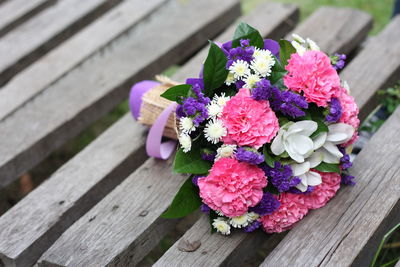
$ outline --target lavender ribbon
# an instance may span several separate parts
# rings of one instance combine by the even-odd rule
[[[146,151],[148,156],[157,158],[162,159],[168,159],[171,155],[175,149],[176,145],[176,141],[169,140],[171,141],[162,142],[163,133],[169,117],[172,112],[176,109],[176,103],[173,103],[165,109],[159,116],[153,124],[150,129],[146,141]],[[140,110],[142,102],[142,98],[145,93],[154,87],[160,84],[160,83],[153,81],[143,81],[138,83],[137,83],[131,88],[129,100],[130,109],[133,116],[136,120],[140,117]]]

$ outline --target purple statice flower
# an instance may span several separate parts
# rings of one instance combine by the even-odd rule
[[[235,85],[237,89],[239,89],[243,88],[243,87],[245,84],[245,82],[241,80],[239,80],[235,82]]]
[[[290,91],[282,91],[275,87],[271,87],[270,92],[271,90],[269,101],[272,109],[276,112],[278,111],[285,115],[295,118],[304,116],[305,112],[301,109],[308,109],[308,103],[304,97],[300,95]]]
[[[240,42],[240,46],[245,47],[249,46],[250,44],[250,40],[248,39],[241,39]]]
[[[217,154],[217,153],[210,151],[203,151],[201,155],[201,157],[202,159],[207,161],[214,162],[215,158]]]
[[[338,146],[339,150],[343,155],[343,156],[340,160],[341,166],[343,170],[350,169],[348,168],[352,167],[352,162],[350,160],[350,156],[347,154],[346,153],[345,148],[344,148],[340,146]]]
[[[210,213],[211,208],[207,205],[203,203],[202,204],[200,207],[201,212],[208,214]]]
[[[290,188],[289,192],[291,193],[298,194],[308,194],[314,191],[315,187],[316,186],[308,186],[306,191],[304,192],[301,191],[294,187]]]
[[[255,100],[267,100],[270,98],[271,94],[271,84],[269,80],[265,79],[261,79],[260,81],[256,83],[254,88],[252,90],[252,98]]]
[[[347,57],[346,56],[345,54],[341,54],[335,53],[334,56],[331,57],[331,61],[334,69],[338,70],[343,69],[345,65],[345,61]]]
[[[250,63],[251,62],[253,58],[253,54],[255,49],[254,46],[250,46],[250,41],[247,39],[243,39],[239,41],[241,42],[239,47],[231,48],[232,44],[228,45],[223,44],[223,49],[227,50],[226,51],[225,53],[228,59],[226,66],[226,68],[228,68],[232,65],[234,61],[239,60],[243,60]]]
[[[198,186],[198,179],[202,177],[203,176],[196,175],[192,177],[192,183],[196,186]]]
[[[264,163],[264,155],[258,152],[257,151],[257,150],[249,148],[239,147],[235,155],[237,160],[240,161],[245,162],[256,165],[261,164],[263,161]]]
[[[266,165],[267,166],[262,166],[263,169],[266,174],[266,175],[270,180],[273,185],[277,188],[279,192],[284,192],[289,190],[290,188],[295,186],[301,182],[300,178],[296,176],[293,176],[292,168],[288,165],[283,165],[279,162],[275,162],[274,167],[272,168]]]
[[[342,184],[354,186],[357,183],[354,180],[355,177],[351,175],[347,174],[342,174],[341,178],[341,182]]]
[[[334,98],[331,99],[330,104],[329,113],[326,117],[325,120],[328,122],[336,122],[341,118],[342,114],[342,108],[339,99],[334,97]]]
[[[243,228],[244,231],[248,233],[251,232],[255,231],[257,229],[261,226],[261,222],[256,220],[256,221],[253,222],[247,226]]]
[[[276,196],[268,192],[264,192],[264,193],[261,200],[260,201],[255,207],[252,207],[248,210],[258,214],[261,216],[267,215],[271,214],[280,207],[280,203]]]

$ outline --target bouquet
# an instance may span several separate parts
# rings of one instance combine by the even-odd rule
[[[258,31],[245,23],[240,23],[236,30],[232,41],[222,44],[210,42],[210,49],[199,78],[188,78],[186,83],[171,87],[160,96],[177,103],[176,114],[176,124],[179,147],[174,160],[173,169],[175,173],[186,173],[191,175],[181,188],[163,217],[172,218],[182,217],[198,209],[209,215],[211,230],[228,236],[233,230],[251,232],[259,228],[268,233],[282,232],[291,228],[311,210],[323,207],[337,192],[341,184],[354,184],[353,178],[346,171],[351,165],[349,154],[353,142],[357,139],[357,129],[359,125],[358,109],[346,83],[341,81],[336,71],[344,67],[345,55],[336,54],[329,56],[320,50],[315,42],[293,34],[293,41],[263,39]]]

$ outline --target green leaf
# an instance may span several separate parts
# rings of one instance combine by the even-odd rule
[[[188,94],[191,88],[191,85],[187,84],[180,84],[182,85],[177,85],[172,87],[167,90],[162,94],[160,96],[169,100],[177,102],[180,96],[181,97],[186,97]]]
[[[202,202],[199,196],[199,191],[197,187],[192,183],[192,176],[190,176],[181,187],[178,192],[175,196],[170,206],[166,212],[162,214],[162,217],[170,219],[175,218],[180,218],[185,216],[191,213],[200,207]]]
[[[315,169],[321,172],[333,172],[340,173],[340,169],[339,164],[331,164],[323,162],[318,165],[318,166],[313,169]]]
[[[228,70],[226,68],[227,59],[223,51],[214,43],[210,41],[210,47],[209,52],[204,64],[203,74],[204,84],[206,95],[210,96],[216,88],[220,87],[224,83],[226,79],[228,74]]]
[[[265,161],[269,167],[270,166],[272,169],[274,166],[275,160],[274,156],[272,156],[269,152],[269,150],[267,146],[265,145],[263,148],[263,152]]]
[[[280,80],[285,76],[287,72],[280,62],[279,61],[275,56],[273,56],[275,61],[275,63],[273,67],[272,68],[271,77],[270,75],[269,79],[271,83],[271,84],[275,84],[279,82],[279,80]]]
[[[318,127],[316,131],[309,137],[312,138],[312,139],[316,137],[323,132],[328,132],[329,129],[328,128],[326,124],[320,119],[314,118],[314,121],[316,121],[318,125]]]
[[[280,57],[281,63],[284,67],[285,66],[288,64],[288,60],[290,59],[291,54],[296,53],[296,50],[289,41],[283,39],[279,41],[280,49],[279,55]]]
[[[173,169],[175,173],[184,173],[199,174],[203,174],[208,173],[208,172],[211,167],[211,163],[207,161],[201,159],[201,154],[200,149],[192,146],[192,148],[190,152],[184,153],[182,148],[180,148],[177,152],[175,157]]]
[[[243,22],[241,22],[236,29],[234,35],[232,43],[232,47],[236,47],[240,46],[240,40],[243,39],[249,39],[250,41],[250,45],[263,49],[264,47],[264,42],[263,38],[259,32],[259,31],[247,24]]]

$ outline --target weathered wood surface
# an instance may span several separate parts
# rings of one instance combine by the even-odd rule
[[[6,33],[22,23],[36,14],[45,8],[55,3],[55,0],[32,0],[28,1],[24,0],[12,0],[14,1],[9,1],[4,4],[0,6],[0,37]]]
[[[153,159],[148,160],[97,205],[69,228],[39,260],[39,266],[132,266],[139,262],[158,242],[165,233],[175,225],[175,220],[160,219],[160,214],[165,211],[174,195],[179,187],[187,177],[182,175],[177,175],[167,171],[172,167],[172,159],[165,161]]]
[[[198,224],[189,229],[185,235],[159,259],[159,266],[189,266],[197,264],[200,260],[204,266],[215,266],[226,265],[225,259],[227,258],[238,249],[246,251],[248,255],[255,252],[252,242],[249,241],[241,243],[241,239],[237,242],[231,242],[231,238],[228,242],[218,243],[219,238],[226,240],[222,237],[215,236],[210,233],[210,227],[208,223],[203,223],[201,231]],[[346,9],[335,8],[335,12],[329,13],[318,11],[314,14],[320,14],[317,16],[313,15],[292,31],[302,36],[313,39],[321,38],[319,39],[331,38],[332,31],[337,36],[343,36],[345,37],[330,41],[335,42],[335,47],[328,43],[323,42],[319,44],[322,50],[333,53],[338,51],[329,49],[342,49],[348,43],[353,45],[346,48],[350,51],[358,46],[357,42],[349,42],[354,36],[341,34],[329,28],[317,28],[313,30],[314,25],[318,21],[324,21],[328,26],[330,23],[335,30],[335,22],[338,15],[345,18],[344,13],[353,14],[352,10]],[[181,240],[189,237],[190,242],[196,239],[203,240],[200,250],[204,248],[208,251],[206,255],[196,255],[199,253],[189,253],[183,252],[177,249],[177,245]],[[370,24],[370,19],[362,13],[355,13],[360,14],[362,22],[365,17],[364,24],[354,24],[351,19],[341,26],[349,31],[353,31],[355,36],[361,35],[365,37],[367,33],[364,31],[366,25]],[[239,257],[234,263],[239,265],[243,257]],[[235,233],[235,236],[242,236],[247,239],[247,235],[243,234]],[[176,257],[185,264],[180,265],[180,263],[175,261]],[[356,27],[357,31],[352,30],[352,26]],[[202,233],[205,236],[199,236],[198,232]],[[264,233],[264,238],[268,237]]]
[[[400,219],[400,171],[398,167],[400,155],[400,140],[397,135],[400,130],[400,107],[397,110],[373,137],[357,157],[350,172],[357,177],[357,185],[353,187],[345,187],[340,190],[336,197],[329,202],[323,209],[314,211],[303,219],[299,224],[294,227],[266,259],[261,266],[368,266],[376,250],[380,238],[390,225],[395,225]]]
[[[71,251],[70,248],[74,247],[74,243],[78,242],[82,239],[82,235],[76,235],[76,230],[67,230],[62,238],[69,241],[64,241],[56,244],[51,248],[49,250],[42,258],[43,263],[50,264],[50,263],[63,265],[68,263],[62,259],[58,258],[59,251],[65,251],[64,255],[69,255],[69,259],[73,259],[73,263],[81,263],[85,261],[85,254],[82,254],[78,251]],[[156,239],[152,241],[151,246],[149,245],[146,249],[148,252],[168,231],[166,230],[171,230],[172,226],[168,221],[162,220],[160,223],[153,227],[152,225],[152,221],[147,222],[147,226],[145,222],[141,223],[142,229],[150,228],[154,231],[158,233]],[[120,254],[131,253],[135,253],[135,256],[142,249],[136,245],[137,241],[132,244],[134,239],[129,239],[131,242],[124,243],[126,248],[123,253],[119,250],[114,250],[109,247],[108,251],[112,250],[116,255]],[[97,222],[92,222],[94,223],[88,224],[88,223],[79,225],[79,232],[88,232],[88,236],[89,236],[93,233],[87,230],[87,228],[97,228]],[[133,194],[131,194],[131,201],[139,204],[146,205],[142,203],[142,195],[136,196]],[[167,172],[166,173],[164,169],[164,174],[157,177],[159,182],[159,179],[164,179],[169,181],[171,172]],[[145,175],[135,178],[137,182],[142,182],[141,179],[149,179]],[[174,194],[171,194],[170,198],[162,200],[166,202],[167,206],[173,198]],[[103,245],[107,247],[110,246],[110,247],[114,246],[115,242],[110,242],[109,244],[103,243]],[[283,23],[276,23],[276,27],[285,27]],[[150,159],[151,164],[160,164],[160,161],[154,161]],[[106,233],[108,237],[116,235],[118,233]],[[190,61],[186,64],[195,65],[198,63]],[[129,142],[129,140],[124,140],[120,138],[119,139],[120,142]],[[103,206],[93,208],[100,211]],[[131,232],[126,232],[125,235],[131,235]],[[123,219],[117,218],[116,219],[117,222]],[[177,186],[174,193],[180,188]],[[135,262],[139,260],[143,256],[140,256]],[[68,248],[62,248],[62,246],[68,246]],[[106,257],[103,255],[99,255],[99,257]],[[151,239],[150,237],[142,237],[144,238]],[[123,259],[126,256],[120,255]],[[278,29],[273,29],[273,31],[278,31]],[[159,216],[163,210],[160,210]],[[263,12],[262,8],[259,12]],[[153,167],[145,167],[150,169]],[[173,179],[177,179],[173,175]],[[54,255],[50,257],[51,254],[55,254]],[[254,16],[257,12],[253,14]],[[172,77],[175,79],[177,77]],[[108,230],[112,229],[114,228],[110,228]],[[145,233],[148,235],[148,232]],[[104,248],[105,251],[107,248]]]
[[[92,21],[99,15],[120,1],[120,0],[64,0],[60,1],[56,1],[56,3],[28,21],[22,24],[4,36],[0,40],[0,75],[0,85],[2,85],[16,73],[38,58],[38,57],[58,44]]]
[[[352,94],[355,98],[358,105],[364,107],[359,116],[363,119],[375,108],[378,103],[376,96],[376,90],[385,88],[394,84],[400,78],[400,35],[399,31],[400,25],[400,15],[399,15],[391,21],[380,34],[370,40],[365,47],[360,52],[358,57],[353,60],[341,74],[342,79],[350,81],[349,84],[351,88]]]
[[[102,49],[106,49],[114,39],[136,25],[136,24],[162,5],[167,0],[150,0],[146,1],[138,0],[131,0],[122,3],[109,11],[97,20],[64,42],[34,63],[15,76],[5,85],[0,90],[0,121],[8,115],[27,102],[69,71],[81,63],[90,56]]]
[[[134,121],[128,113],[118,122],[101,135],[80,153],[61,168],[46,181],[24,198],[0,218],[0,259],[8,266],[25,266],[32,265],[49,246],[58,238],[61,233],[86,212],[140,165],[147,158],[143,147],[145,140],[145,128]]]
[[[19,175],[36,164],[58,147],[77,134],[89,124],[108,112],[117,104],[127,97],[129,88],[133,83],[146,78],[150,78],[171,64],[179,61],[196,51],[204,42],[207,38],[211,38],[225,27],[239,15],[240,9],[238,0],[225,0],[209,11],[210,0],[204,1],[196,1],[192,0],[187,2],[171,1],[144,21],[114,41],[112,47],[104,52],[89,59],[62,78],[20,109],[15,112],[0,123],[0,146],[2,150],[0,157],[0,187],[5,185],[12,181]],[[182,20],[191,20],[191,24],[183,24]],[[158,41],[163,40],[162,46]],[[175,29],[172,35],[171,29]]]
[[[283,4],[267,2],[258,6],[254,11],[247,15],[239,18],[239,21],[245,22],[259,30],[261,35],[273,39],[279,39],[283,36],[297,24],[299,17],[299,10],[297,6],[290,4]],[[189,77],[197,77],[199,73],[204,60],[207,56],[209,46],[206,46],[194,56],[190,59],[174,74],[174,78],[177,81],[184,82]],[[237,26],[237,23],[233,24],[221,34],[217,37],[212,40],[222,43],[232,39],[235,30]]]
[[[361,11],[349,8],[321,7],[307,18],[308,19],[292,32],[299,34],[304,37],[311,37],[319,46],[324,48],[324,51],[329,53],[338,52],[347,54],[355,49],[355,44],[359,44],[367,35],[372,26],[372,19],[371,15]],[[292,39],[290,33],[286,38]],[[321,34],[328,32],[330,34]]]

